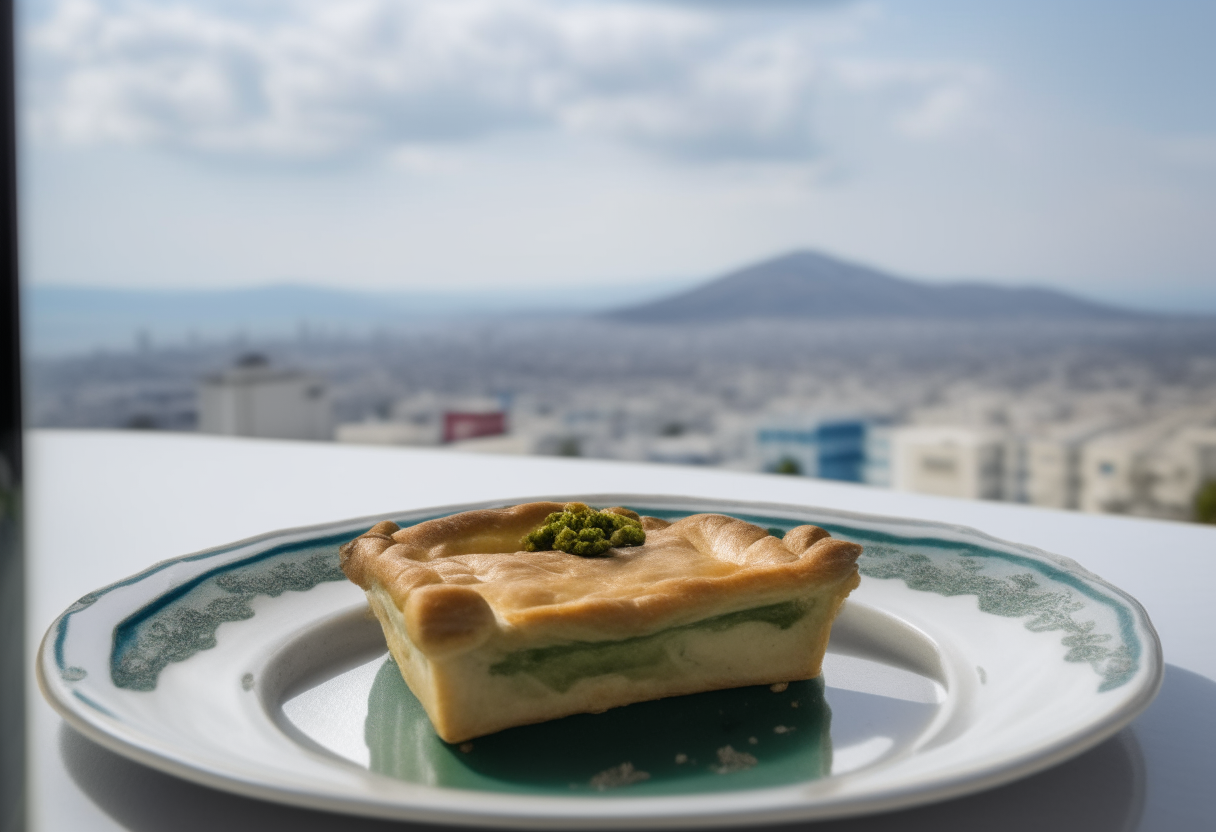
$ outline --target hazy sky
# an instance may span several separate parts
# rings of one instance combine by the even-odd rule
[[[371,288],[453,289],[510,283],[562,287],[705,276],[796,248],[816,248],[912,276],[1048,284],[1108,297],[1216,307],[1216,4],[1209,2],[777,2],[638,2],[619,0],[164,0],[26,0],[21,27],[22,201],[25,278],[36,283],[134,287],[216,287],[291,282]]]

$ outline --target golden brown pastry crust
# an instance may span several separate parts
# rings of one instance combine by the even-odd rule
[[[342,567],[349,578],[366,590],[375,582],[385,587],[399,609],[405,609],[412,593],[436,585],[467,587],[486,600],[498,622],[506,629],[527,629],[530,637],[553,627],[575,638],[629,637],[701,619],[709,608],[716,613],[751,607],[768,595],[785,596],[795,587],[849,581],[856,587],[859,545],[831,538],[826,531],[814,526],[798,526],[779,539],[751,523],[722,515],[701,513],[671,523],[655,518],[644,518],[647,537],[644,545],[610,550],[611,557],[583,558],[557,551],[517,552],[519,540],[565,504],[541,501],[507,508],[469,511],[386,533],[393,524],[380,524],[341,549]],[[462,594],[443,595],[454,603],[469,604]],[[426,605],[439,615],[438,599]]]
[[[789,681],[818,675],[833,616],[859,580],[856,562],[862,547],[833,538],[817,526],[799,526],[779,539],[751,523],[718,514],[697,514],[672,523],[652,517],[642,518],[647,534],[644,545],[613,549],[604,557],[584,558],[558,551],[518,552],[521,539],[565,504],[543,501],[505,508],[468,511],[401,529],[383,522],[341,548],[341,564],[350,579],[366,590],[404,675],[443,738],[453,742],[505,727],[667,695],[741,685]],[[787,634],[796,656],[777,653],[770,672],[757,658],[747,669],[717,668],[697,683],[673,679],[641,682],[603,677],[572,692],[526,690],[515,715],[497,699],[498,722],[490,721],[466,689],[480,678],[492,684],[507,684],[485,675],[494,662],[514,652],[556,645],[604,643],[659,633],[714,617],[791,601],[810,603],[814,613]]]

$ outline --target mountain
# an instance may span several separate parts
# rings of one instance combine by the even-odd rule
[[[769,260],[703,283],[670,280],[581,287],[574,291],[521,286],[442,291],[366,291],[296,285],[209,290],[92,288],[33,284],[23,289],[23,345],[28,354],[45,356],[87,352],[97,348],[131,349],[137,344],[165,346],[199,341],[364,335],[505,318],[546,320],[589,316],[643,323],[718,322],[746,319],[853,319],[958,320],[1039,319],[1109,321],[1159,318],[1040,288],[1008,288],[978,283],[932,284],[908,280],[814,252],[798,252]]]
[[[802,251],[782,256],[726,274],[706,284],[660,300],[618,308],[606,314],[610,319],[642,323],[721,322],[748,319],[851,319],[986,320],[1008,319],[1143,320],[1147,315],[1082,299],[1062,292],[1039,288],[1011,288],[979,283],[929,284],[898,277],[816,252]]]

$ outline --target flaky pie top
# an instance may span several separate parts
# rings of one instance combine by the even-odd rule
[[[653,517],[642,518],[647,540],[640,546],[611,549],[605,557],[584,558],[558,551],[519,552],[521,538],[566,504],[540,501],[506,508],[469,511],[403,528],[384,521],[341,548],[341,566],[350,579],[363,588],[382,587],[408,619],[471,618],[493,621],[501,632],[551,630],[562,637],[600,639],[625,637],[804,594],[819,586],[846,593],[857,585],[858,544],[832,539],[824,529],[810,525],[798,526],[779,539],[754,524],[719,514],[697,514],[672,523]]]
[[[722,515],[695,515],[670,523],[654,517],[642,517],[647,543],[610,550],[604,557],[580,557],[559,551],[518,552],[520,539],[565,505],[560,502],[531,502],[523,505],[464,512],[403,528],[383,521],[342,548],[342,569],[362,589],[383,588],[408,618],[434,617],[436,609],[495,621],[501,630],[558,628],[568,637],[595,639],[630,636],[803,594],[821,585],[848,592],[858,583],[856,561],[862,546],[833,538],[816,525],[801,525],[779,540],[756,525]]]

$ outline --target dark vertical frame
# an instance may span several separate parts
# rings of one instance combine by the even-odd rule
[[[0,270],[0,412],[0,831],[17,832],[26,826],[25,679],[24,565],[22,547],[23,485],[22,414],[17,237],[17,184],[16,180],[14,7],[11,0],[0,0],[0,200]]]

